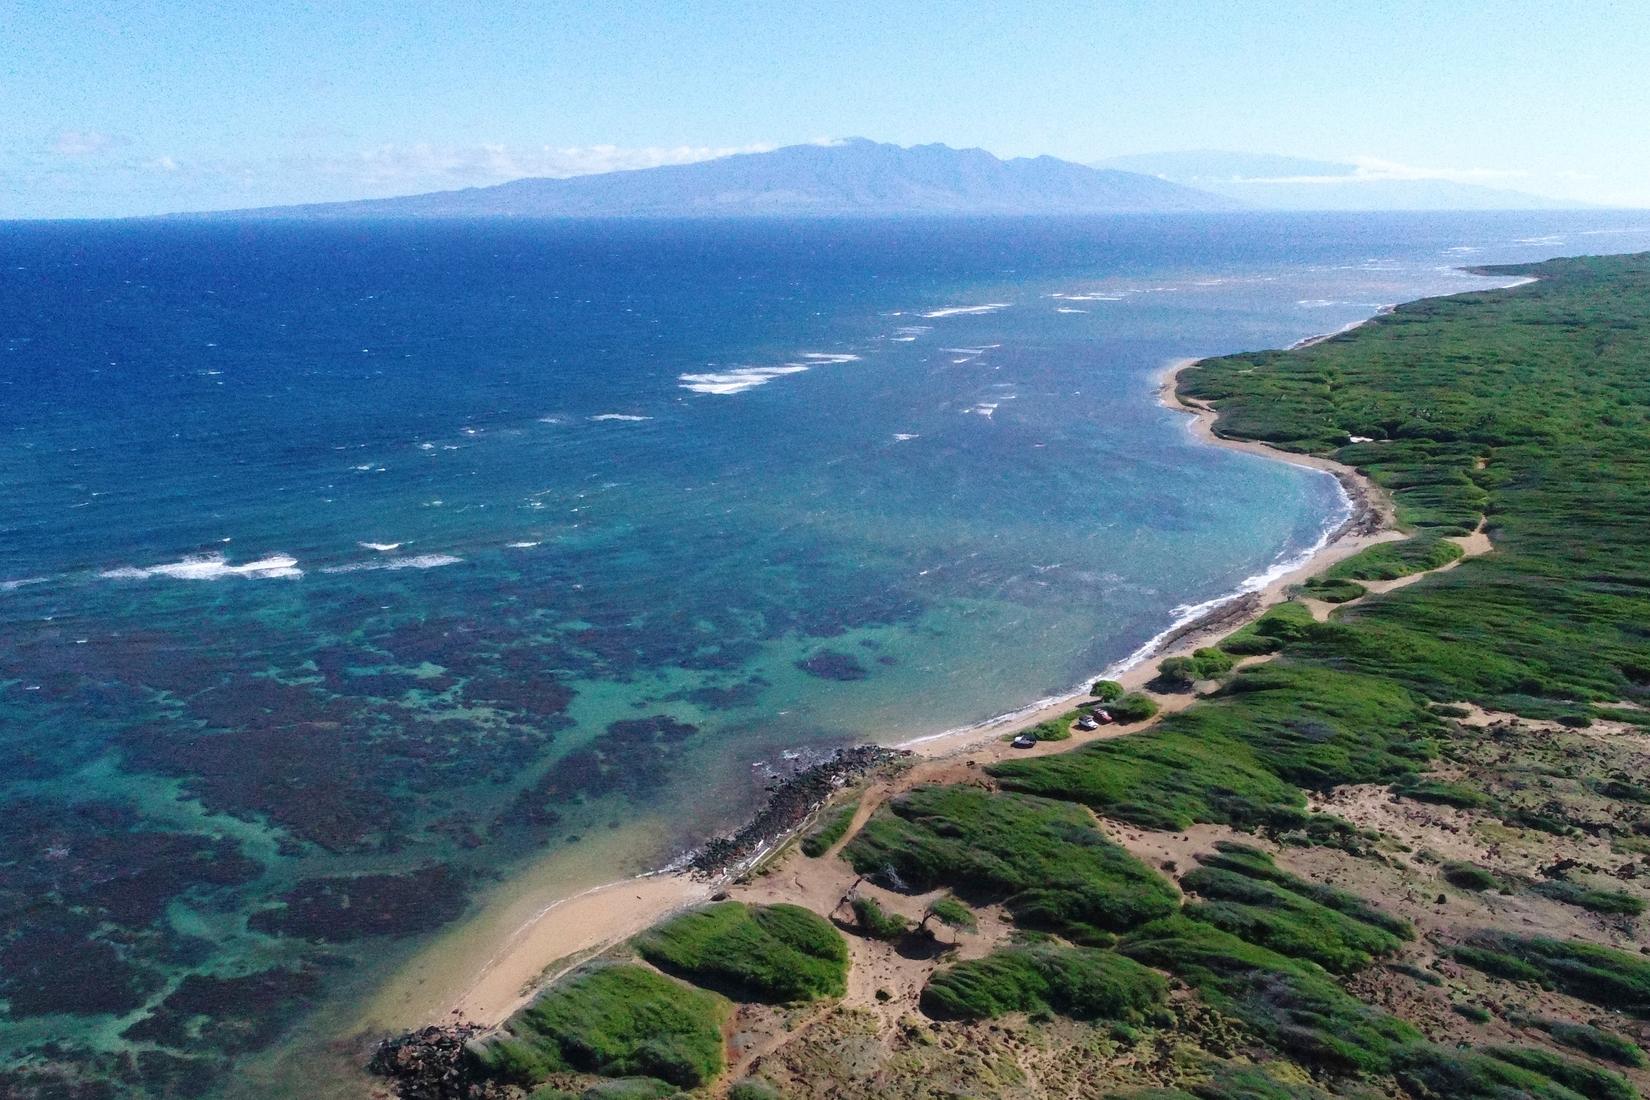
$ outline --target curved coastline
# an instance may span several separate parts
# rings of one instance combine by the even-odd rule
[[[495,1027],[532,998],[539,988],[651,924],[707,899],[716,886],[680,868],[679,861],[642,875],[614,881],[539,905],[490,956],[484,966],[463,989],[396,997],[393,1023],[379,1010],[361,1021],[362,1032],[461,1022]],[[1290,587],[1373,544],[1399,537],[1393,526],[1391,502],[1378,487],[1351,468],[1331,461],[1222,437],[1215,431],[1216,412],[1177,394],[1178,376],[1200,359],[1184,358],[1168,362],[1158,379],[1159,400],[1165,407],[1188,414],[1187,429],[1202,442],[1287,462],[1334,476],[1341,488],[1345,510],[1314,545],[1293,558],[1247,580],[1234,591],[1180,611],[1168,627],[1094,677],[1117,679],[1131,692],[1150,681],[1154,659],[1186,654],[1247,624],[1284,599]],[[1088,695],[1086,681],[1066,694],[1046,697],[984,721],[891,745],[937,765],[976,763],[1002,751],[1003,737],[1063,712]],[[767,852],[778,850],[810,824],[807,820],[769,843]],[[1192,696],[1168,700],[1165,714],[1192,702]],[[1322,341],[1357,326],[1307,339]]]

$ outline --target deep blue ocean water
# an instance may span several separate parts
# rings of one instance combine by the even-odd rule
[[[1174,359],[1288,343],[1368,317],[1383,304],[1488,285],[1456,265],[1644,248],[1650,216],[1599,213],[671,223],[120,223],[0,225],[0,903],[0,1057],[13,1079],[112,1082],[115,1095],[214,1093],[237,1078],[224,1070],[281,1042],[315,1008],[365,996],[437,929],[466,919],[504,876],[599,842],[614,872],[643,870],[750,811],[772,766],[852,740],[897,741],[981,720],[1073,686],[1133,652],[1193,606],[1232,592],[1310,549],[1345,506],[1330,477],[1194,442],[1182,416],[1157,405],[1155,378]]]

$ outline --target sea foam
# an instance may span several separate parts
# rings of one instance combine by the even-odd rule
[[[177,562],[147,567],[125,566],[103,571],[99,575],[107,579],[145,580],[156,576],[187,580],[215,580],[227,577],[241,577],[259,579],[275,579],[296,578],[304,575],[296,560],[289,555],[279,554],[237,565],[231,565],[222,554],[189,556]]]
[[[465,559],[452,555],[444,554],[428,554],[424,555],[402,556],[326,567],[321,572],[329,574],[337,574],[370,571],[435,568],[460,563]]]
[[[981,305],[945,307],[920,314],[921,317],[929,319],[963,315],[985,314],[994,312],[1010,307],[1011,303],[989,303]]]

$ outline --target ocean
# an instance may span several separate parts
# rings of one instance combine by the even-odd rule
[[[1403,299],[1497,285],[1458,266],[1645,248],[1650,215],[1592,212],[1461,215],[1189,215],[1120,218],[637,222],[127,222],[0,225],[0,880],[0,1091],[61,1085],[79,1096],[346,1094],[318,1050],[346,1058],[360,1029],[415,1025],[366,1011],[378,990],[485,950],[488,915],[659,866],[752,812],[771,778],[849,742],[898,742],[978,722],[1070,689],[1133,655],[1178,619],[1287,570],[1345,516],[1345,498],[1329,475],[1199,443],[1157,397],[1157,377],[1178,358],[1282,345],[1357,322]]]

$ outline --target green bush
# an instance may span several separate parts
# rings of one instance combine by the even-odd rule
[[[1022,795],[986,792],[974,787],[918,787],[882,807],[843,851],[855,870],[899,889],[920,893],[946,886],[968,902],[1003,902],[1021,925],[1055,931],[1082,942],[1100,942],[1108,931],[1122,930],[1176,909],[1178,892],[1164,879],[1105,836],[1081,807]]]
[[[1531,890],[1536,894],[1593,912],[1610,915],[1639,916],[1646,910],[1645,902],[1637,896],[1620,891],[1590,888],[1562,880],[1548,880],[1536,884]]]
[[[1183,887],[1196,893],[1204,901],[1186,908],[1186,915],[1293,958],[1309,959],[1331,971],[1345,973],[1367,966],[1374,957],[1395,951],[1414,933],[1404,921],[1376,911],[1360,898],[1311,883],[1284,872],[1260,851],[1235,846],[1220,855],[1204,858],[1204,865],[1181,878]]]
[[[1307,581],[1301,588],[1301,593],[1310,598],[1333,604],[1350,602],[1366,595],[1368,590],[1362,585],[1350,580],[1320,576]]]
[[[1173,656],[1163,659],[1158,666],[1158,674],[1152,686],[1162,686],[1172,690],[1188,690],[1197,678],[1194,662],[1189,656]]]
[[[1639,1093],[1617,1074],[1587,1067],[1535,1049],[1496,1048],[1481,1052],[1417,1045],[1403,1051],[1397,1062],[1396,1075],[1401,1085],[1423,1100],[1636,1100]]]
[[[613,963],[584,969],[556,983],[509,1019],[502,1031],[465,1048],[474,1068],[482,1078],[529,1087],[555,1072],[573,1071],[613,1077],[653,1077],[684,1088],[698,1087],[720,1074],[723,1064],[722,1027],[729,1011],[726,1000],[639,966]]]
[[[1144,721],[1156,716],[1160,709],[1156,701],[1144,694],[1136,692],[1123,695],[1111,703],[1107,709],[1117,723],[1130,724]]]
[[[898,940],[910,930],[910,922],[902,915],[885,910],[880,903],[870,896],[861,895],[852,900],[851,907],[855,915],[857,925],[863,934],[870,938],[885,941]]]
[[[1303,636],[1316,622],[1309,608],[1296,601],[1287,601],[1271,608],[1255,622],[1233,633],[1219,643],[1219,648],[1232,656],[1262,655],[1276,652],[1287,643]]]
[[[817,858],[823,855],[845,835],[858,808],[858,798],[849,803],[829,810],[801,842],[801,851],[810,858]]]
[[[1461,889],[1476,892],[1503,888],[1503,881],[1489,870],[1469,862],[1447,861],[1441,865],[1441,874],[1447,882]]]
[[[1524,936],[1494,931],[1477,932],[1450,953],[1460,961],[1490,974],[1516,981],[1538,981],[1585,1001],[1650,1020],[1650,958],[1580,941]]]
[[[727,1094],[727,1100],[782,1100],[782,1095],[778,1089],[767,1081],[759,1078],[747,1078],[733,1084]]]
[[[808,910],[794,905],[747,906],[730,900],[679,915],[639,935],[633,943],[640,954],[656,966],[694,982],[744,1000],[780,1003],[843,994],[848,963],[846,944],[831,923]]]
[[[1394,793],[1412,800],[1463,808],[1478,808],[1488,805],[1489,799],[1486,793],[1455,783],[1416,775],[1404,777],[1391,785]]]
[[[1166,995],[1167,983],[1153,971],[1112,951],[1047,944],[999,949],[984,958],[963,962],[936,972],[922,991],[922,1008],[933,1016],[972,1020],[991,1018],[1014,1012],[1053,1012],[1079,1019],[1137,1022]]]
[[[1370,581],[1391,580],[1436,569],[1461,557],[1464,553],[1460,545],[1432,535],[1423,535],[1395,542],[1378,543],[1331,567],[1326,576],[1329,580],[1350,581]]]
[[[1237,1018],[1268,1043],[1302,1061],[1338,1073],[1388,1073],[1400,1048],[1419,1038],[1412,1026],[1360,1001],[1343,990],[1320,966],[1257,946],[1213,926],[1184,916],[1174,916],[1151,923],[1123,937],[1117,950],[1148,965],[1171,972],[1197,988],[1208,1003]]]
[[[1114,680],[1098,680],[1091,686],[1090,694],[1103,703],[1109,703],[1121,697],[1125,692],[1123,685]]]
[[[928,908],[923,921],[924,926],[930,918],[957,931],[974,931],[977,927],[977,918],[970,908],[953,897],[942,897],[934,901]]]
[[[1599,1059],[1634,1068],[1646,1068],[1650,1061],[1636,1044],[1626,1038],[1589,1025],[1555,1019],[1534,1019],[1526,1022],[1531,1026],[1546,1032],[1555,1042]]]

